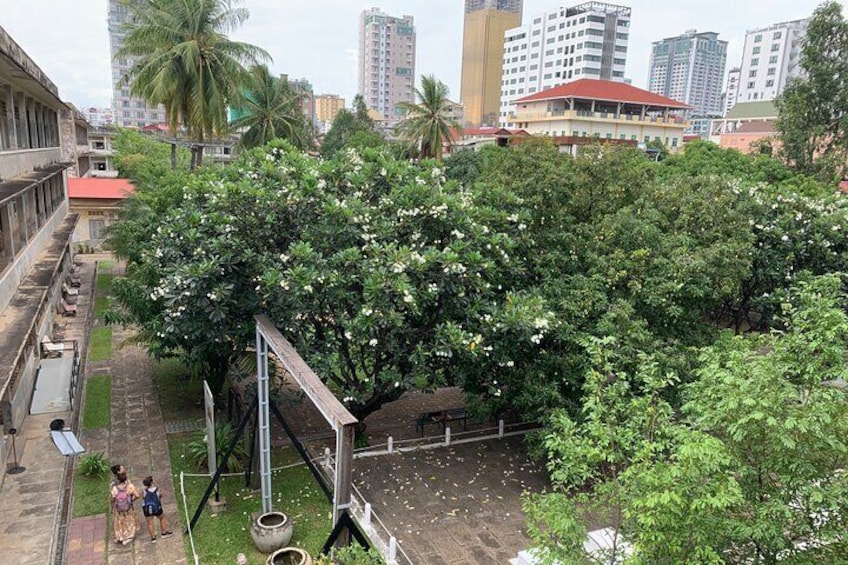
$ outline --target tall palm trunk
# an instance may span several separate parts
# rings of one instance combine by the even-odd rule
[[[171,152],[170,159],[172,170],[176,170],[177,151],[177,147],[176,142],[172,142],[174,143],[171,143]]]

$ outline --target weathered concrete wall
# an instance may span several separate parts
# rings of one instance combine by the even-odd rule
[[[4,55],[9,58],[12,62],[24,70],[28,75],[39,83],[45,89],[58,98],[58,88],[1,26],[0,28],[0,54]]]
[[[0,152],[0,179],[4,180],[8,180],[16,178],[26,174],[37,168],[43,167],[61,161],[61,149],[57,147],[51,148],[14,150]]]
[[[58,225],[63,222],[68,212],[68,203],[66,199],[54,212],[53,216],[46,221],[37,235],[32,239],[24,250],[18,255],[13,263],[0,278],[0,312],[6,308],[19,285],[28,272],[30,268],[35,262],[38,255],[52,236]]]

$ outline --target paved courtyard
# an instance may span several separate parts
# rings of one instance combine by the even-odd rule
[[[504,564],[531,544],[525,532],[525,518],[521,510],[521,495],[526,490],[538,492],[549,486],[544,466],[529,459],[521,437],[514,437],[414,452],[359,459],[354,462],[355,483],[372,506],[377,516],[394,531],[401,545],[414,563],[432,565],[445,564]]]

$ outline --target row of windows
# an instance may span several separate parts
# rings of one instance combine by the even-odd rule
[[[782,32],[780,31],[775,31],[772,36],[772,40],[778,40],[782,38]],[[759,43],[763,40],[763,35],[761,34],[757,34],[754,38],[754,43]]]

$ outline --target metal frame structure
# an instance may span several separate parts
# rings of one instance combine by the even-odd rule
[[[260,480],[263,512],[271,511],[270,416],[268,357],[269,350],[275,354],[286,371],[290,374],[335,432],[336,436],[336,448],[333,497],[333,522],[334,528],[351,507],[352,493],[352,469],[355,427],[358,421],[326,386],[299,355],[294,348],[282,335],[266,315],[255,316],[256,326],[257,383],[258,387]]]

